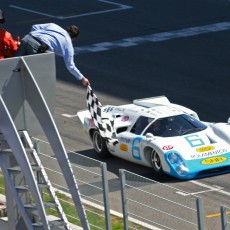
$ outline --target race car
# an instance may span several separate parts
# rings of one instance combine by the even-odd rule
[[[202,122],[195,111],[180,105],[171,103],[166,96],[155,97],[133,100],[134,103],[116,106],[110,105],[102,106],[102,118],[113,120],[113,128],[114,132],[111,140],[102,136],[91,115],[89,110],[79,111],[78,116],[83,125],[83,130],[91,139],[95,150],[100,157],[108,157],[110,154],[141,165],[152,167],[153,171],[158,174],[165,173],[177,178],[185,180],[210,176],[230,172],[230,122],[220,123]]]

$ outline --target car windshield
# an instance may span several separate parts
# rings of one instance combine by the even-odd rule
[[[203,130],[207,128],[207,126],[202,123],[198,120],[191,116],[185,114],[181,114],[181,115],[174,116],[163,118],[157,119],[147,126],[147,128],[144,132],[144,135],[148,133],[152,133],[155,136],[168,137],[179,136],[197,132]]]

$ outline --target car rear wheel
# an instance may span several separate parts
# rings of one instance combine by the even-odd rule
[[[153,149],[151,151],[151,161],[153,169],[156,173],[161,174],[162,174],[163,170],[162,171],[162,166],[160,158],[157,152]]]
[[[108,157],[109,153],[107,147],[105,139],[102,137],[101,136],[98,130],[96,130],[93,132],[92,139],[94,148],[98,155],[98,156],[103,157]]]

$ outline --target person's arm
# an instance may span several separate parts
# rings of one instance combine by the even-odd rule
[[[86,86],[90,84],[88,79],[82,75],[83,74],[79,71],[74,62],[74,50],[72,44],[72,43],[68,45],[65,50],[63,48],[63,56],[66,67],[69,71],[72,74],[79,80],[81,80],[83,85]]]

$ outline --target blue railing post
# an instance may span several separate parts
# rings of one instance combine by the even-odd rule
[[[196,198],[197,212],[198,226],[198,230],[204,230],[204,226],[203,211],[203,206],[202,199],[199,197]]]
[[[125,174],[125,170],[121,169],[119,171],[120,182],[121,184],[121,196],[122,202],[123,214],[124,226],[124,230],[128,230],[128,212],[127,207],[126,190]]]
[[[102,163],[101,165],[102,175],[103,191],[104,205],[105,211],[105,215],[106,229],[108,230],[112,230],[111,225],[110,210],[109,193],[108,183],[107,174],[107,167],[106,163]]]

